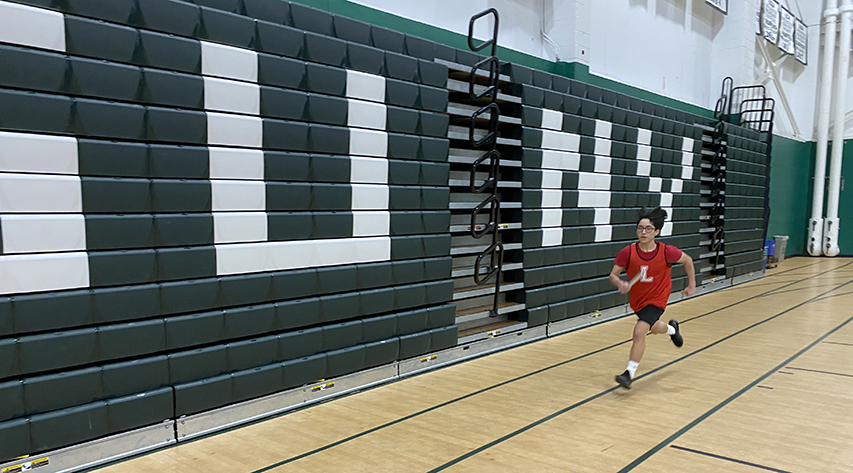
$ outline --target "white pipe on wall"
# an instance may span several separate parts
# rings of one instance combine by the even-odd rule
[[[808,227],[808,253],[812,256],[819,256],[823,254],[823,232],[824,226],[823,215],[825,184],[826,160],[828,140],[835,44],[837,27],[836,22],[839,13],[838,6],[838,0],[826,0],[826,9],[824,13],[824,21],[825,27],[824,36],[823,59],[819,92],[819,100],[817,132],[816,154],[811,218]]]
[[[828,256],[837,256],[840,251],[838,245],[839,223],[838,212],[840,192],[840,184],[844,138],[844,116],[846,100],[847,82],[851,50],[851,28],[853,28],[853,0],[844,0],[840,9],[841,15],[839,46],[839,58],[836,81],[835,114],[835,122],[833,132],[833,141],[830,168],[830,175],[826,217],[824,221],[823,240],[823,253]]]

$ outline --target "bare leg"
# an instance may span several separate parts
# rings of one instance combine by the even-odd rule
[[[645,345],[645,338],[647,333],[649,332],[650,326],[646,321],[638,321],[634,328],[632,346],[630,350],[629,360],[638,363],[640,362],[644,353]]]
[[[655,323],[651,328],[651,333],[656,334],[660,334],[667,333],[667,324],[662,321],[663,320],[659,320],[655,322]]]

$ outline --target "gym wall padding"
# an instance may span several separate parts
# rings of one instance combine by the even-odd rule
[[[439,350],[456,345],[450,259],[446,67],[432,62],[433,43],[279,0],[198,1],[156,0],[78,1],[0,2],[0,13],[18,25],[0,33],[0,232],[0,459],[52,450]]]

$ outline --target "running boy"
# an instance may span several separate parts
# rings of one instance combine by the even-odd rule
[[[629,302],[639,319],[633,330],[633,341],[626,371],[614,378],[624,388],[629,389],[640,361],[644,353],[646,335],[650,330],[652,334],[667,333],[678,348],[684,344],[677,320],[671,320],[666,324],[660,320],[671,292],[671,266],[675,263],[681,263],[685,265],[690,285],[682,292],[688,297],[693,295],[696,289],[694,268],[692,258],[675,247],[655,241],[655,237],[659,235],[667,215],[666,211],[658,207],[651,210],[642,209],[638,217],[637,237],[639,241],[622,249],[617,255],[614,266],[610,274],[610,281],[623,294],[630,292]],[[621,279],[620,274],[626,269],[630,282]]]

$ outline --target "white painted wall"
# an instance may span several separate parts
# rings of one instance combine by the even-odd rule
[[[423,0],[418,1],[408,0],[351,0],[349,1],[468,36],[469,17],[489,8],[496,8],[500,14],[499,45],[539,57],[554,59],[553,49],[545,45],[541,35],[542,19],[546,1],[550,4],[552,0]],[[478,20],[475,36],[486,39],[491,37],[493,25],[492,20]]]
[[[755,11],[761,0],[729,0],[729,15],[721,14],[701,0],[439,0],[427,1],[395,0],[349,0],[363,5],[466,35],[469,16],[491,7],[499,9],[502,23],[499,44],[544,59],[556,60],[556,50],[542,38],[542,30],[557,44],[562,61],[578,61],[589,65],[590,73],[713,110],[719,96],[722,79],[732,75],[737,85],[752,84],[764,74],[766,62],[755,34]],[[778,75],[800,134],[795,135],[792,122],[781,103],[781,94],[772,81],[766,81],[769,95],[777,99],[776,133],[803,140],[814,140],[816,93],[819,65],[820,21],[823,1],[815,0],[780,0],[809,26],[809,66],[802,66],[791,57],[782,62]],[[475,32],[480,38],[490,36],[491,22],[483,22]],[[775,61],[782,55],[775,46],[768,45],[769,56]],[[847,121],[847,127],[853,136],[853,113]],[[847,96],[853,102],[853,91]]]
[[[592,5],[591,24],[590,72],[602,76],[704,107],[709,107],[711,100],[710,89],[713,42],[722,22],[723,15],[714,11],[702,0],[595,0]]]

